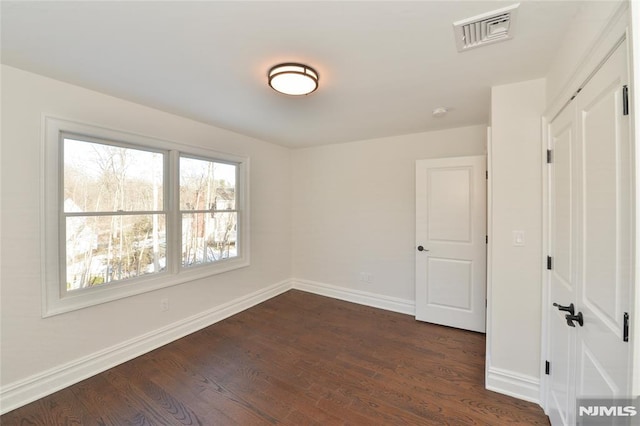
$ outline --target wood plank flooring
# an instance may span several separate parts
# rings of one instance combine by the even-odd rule
[[[263,425],[272,424],[297,425],[549,425],[548,420],[539,406],[484,390],[485,335],[417,322],[412,317],[292,290],[214,325],[0,417],[1,425]]]

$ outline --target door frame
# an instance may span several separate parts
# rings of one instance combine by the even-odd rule
[[[631,111],[635,111],[630,124],[630,138],[635,159],[632,172],[635,176],[632,180],[632,186],[634,183],[636,188],[632,188],[632,193],[635,198],[632,202],[636,212],[632,217],[632,228],[635,228],[635,236],[633,248],[634,264],[634,281],[631,286],[631,304],[630,311],[634,319],[631,323],[631,337],[633,341],[632,356],[635,361],[632,367],[632,394],[640,396],[640,272],[640,151],[640,144],[637,138],[638,133],[635,129],[640,129],[640,115],[635,107],[640,107],[640,50],[640,5],[634,2],[630,2],[630,25],[633,30],[628,38],[630,71],[629,76],[630,84],[637,90],[632,90],[630,99]]]
[[[549,134],[549,125],[564,108],[572,97],[589,80],[591,76],[608,58],[618,45],[626,38],[630,68],[630,84],[637,90],[631,90],[631,112],[635,110],[634,105],[640,105],[640,67],[633,69],[634,62],[640,63],[640,59],[633,56],[633,45],[640,47],[640,25],[634,35],[630,31],[629,5],[625,2],[620,6],[601,35],[580,61],[578,67],[559,95],[551,103],[541,118],[542,135],[541,146],[541,158],[546,159],[546,153],[550,143]],[[634,262],[634,279],[631,284],[632,303],[630,307],[631,323],[632,357],[637,361],[632,367],[633,385],[633,395],[640,395],[640,317],[640,290],[637,285],[640,280],[640,225],[640,151],[636,136],[636,126],[640,124],[640,118],[637,112],[630,125],[630,137],[632,148],[635,154],[635,161],[632,172],[635,176],[633,193],[636,197],[630,201],[635,210],[632,226],[635,232],[633,248]],[[548,307],[552,302],[550,298],[550,281],[545,262],[550,249],[549,202],[549,186],[550,182],[546,160],[541,163],[542,175],[542,262],[540,266],[543,271],[541,287],[542,294],[541,331],[540,396],[540,402],[543,409],[548,413],[549,394],[548,390],[550,381],[545,373],[545,361],[549,359],[549,326]],[[631,10],[636,23],[640,24],[640,10]],[[489,359],[489,348],[487,348],[487,359]]]
[[[487,130],[486,154],[487,160],[487,181],[486,194],[487,198],[486,205],[487,213],[486,224],[487,238],[486,259],[487,263],[486,268],[486,336],[492,336],[491,323],[492,325],[492,310],[493,304],[492,288],[493,242],[488,236],[493,236],[493,194],[492,153],[492,127],[488,125]],[[490,338],[486,338],[485,357],[485,385],[490,382],[489,372],[491,371],[491,355],[492,351]]]

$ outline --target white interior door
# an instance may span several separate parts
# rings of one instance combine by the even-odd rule
[[[576,408],[576,398],[599,398],[630,397],[631,343],[623,339],[625,313],[629,311],[632,276],[632,166],[628,116],[624,112],[623,89],[628,83],[626,43],[622,43],[583,88],[575,99],[549,126],[549,137],[553,159],[549,169],[549,250],[553,260],[549,274],[549,296],[547,316],[548,354],[551,365],[547,382],[547,411],[553,425],[573,425],[581,423]],[[583,318],[571,320],[553,302],[566,306],[574,304],[574,315]],[[611,419],[612,426],[623,419]]]
[[[476,331],[485,332],[486,323],[486,156],[474,156],[421,160],[416,161],[416,319],[423,321]]]
[[[549,144],[553,154],[553,160],[549,167],[549,253],[552,262],[549,274],[549,315],[548,319],[549,329],[548,351],[553,367],[550,373],[547,411],[552,424],[570,426],[575,424],[574,411],[575,388],[573,384],[575,375],[575,345],[576,333],[568,326],[565,316],[572,307],[575,315],[575,303],[577,299],[576,280],[576,236],[579,231],[576,218],[577,192],[576,186],[579,177],[575,168],[576,136],[575,107],[568,107],[549,124]]]
[[[581,92],[577,99],[579,154],[582,170],[582,181],[580,211],[580,224],[583,231],[580,253],[579,284],[576,305],[584,317],[584,327],[577,328],[577,372],[576,395],[580,397],[619,397],[630,396],[630,343],[623,340],[624,313],[629,312],[632,274],[631,177],[631,151],[629,133],[629,116],[623,112],[623,87],[628,84],[627,52],[625,43],[618,48]]]

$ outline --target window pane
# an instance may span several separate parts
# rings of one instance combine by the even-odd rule
[[[64,143],[64,212],[101,212],[124,211],[154,211],[163,210],[163,190],[164,154],[65,138]]]
[[[183,157],[180,157],[180,210],[236,210],[236,165]]]
[[[82,216],[66,217],[66,289],[70,291],[99,285],[163,271],[166,266],[166,238],[165,215],[158,214],[154,215],[132,215]]]
[[[225,213],[188,213],[182,214],[182,265],[185,267],[212,262],[237,256],[237,212]]]

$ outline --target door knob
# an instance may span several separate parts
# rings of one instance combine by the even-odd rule
[[[574,321],[577,321],[578,323],[581,327],[584,325],[583,316],[581,312],[580,313],[579,311],[577,315],[573,315],[569,314],[565,315],[565,319],[567,320],[567,325],[572,326],[570,327],[575,327]]]
[[[558,308],[558,310],[562,311],[569,312],[569,314],[573,316],[575,313],[574,306],[572,302],[569,306],[564,306],[560,305],[557,303],[553,303],[553,307],[554,306]]]
[[[417,250],[422,252],[423,251],[428,252],[429,250],[424,248],[422,245],[419,245],[417,248]]]

